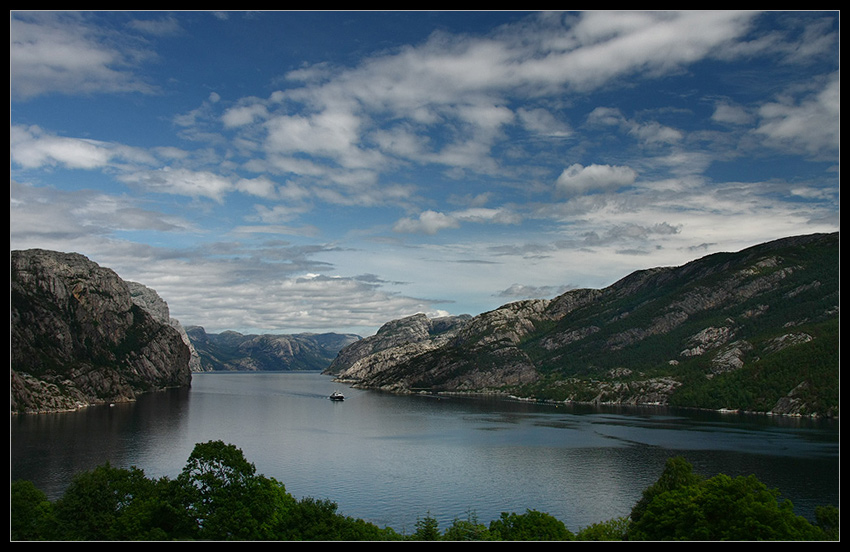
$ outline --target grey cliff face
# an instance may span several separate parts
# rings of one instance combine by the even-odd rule
[[[473,317],[466,315],[429,319],[425,314],[419,313],[402,319],[391,321],[382,326],[375,335],[356,342],[342,349],[325,372],[331,374],[344,381],[360,381],[368,379],[372,375],[380,373],[402,361],[442,347],[456,337],[461,330]]]
[[[134,400],[139,393],[172,387],[189,386],[191,381],[189,366],[190,352],[177,330],[169,324],[161,322],[133,301],[128,284],[110,269],[101,267],[81,255],[41,250],[11,252],[11,411],[18,412],[72,410],[83,406]]]
[[[200,358],[191,341],[186,331],[178,320],[170,316],[170,312],[167,304],[159,295],[156,291],[139,283],[130,281],[126,281],[130,292],[132,301],[148,312],[158,322],[172,326],[180,335],[184,343],[189,347],[190,353],[190,369],[193,373],[201,371],[201,363]]]

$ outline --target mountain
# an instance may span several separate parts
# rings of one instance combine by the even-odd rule
[[[10,257],[11,303],[10,384],[11,412],[35,412],[73,410],[88,405],[132,401],[141,393],[167,388],[190,386],[190,349],[173,326],[158,319],[132,298],[129,285],[111,270],[100,266],[79,254],[34,249],[23,251],[12,251]]]
[[[201,362],[198,354],[190,340],[186,331],[178,320],[171,317],[167,303],[160,297],[156,291],[136,282],[126,281],[131,294],[132,301],[144,309],[158,321],[164,324],[168,324],[178,331],[184,343],[189,347],[190,353],[190,359],[189,363],[190,371],[195,372],[201,371]]]
[[[337,374],[341,378],[353,381],[364,381],[403,360],[417,356],[447,344],[472,317],[468,315],[430,319],[425,314],[418,314],[398,320],[389,322],[380,328],[376,334],[343,348],[327,369],[326,373]]]
[[[716,253],[677,267],[655,268],[637,271],[604,289],[573,289],[553,299],[519,301],[467,319],[446,334],[424,334],[422,329],[427,323],[422,315],[388,323],[377,335],[343,349],[327,372],[361,387],[403,393],[497,393],[543,400],[622,404],[664,405],[816,416],[838,416],[839,234],[835,233],[793,237],[769,242],[734,253]],[[405,346],[407,336],[416,336]]]
[[[341,349],[359,340],[359,335],[327,333],[323,334],[265,335],[245,335],[231,330],[217,334],[208,334],[201,326],[189,326],[186,332],[199,358],[201,371],[277,371],[322,370],[328,367]]]

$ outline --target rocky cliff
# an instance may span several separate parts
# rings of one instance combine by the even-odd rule
[[[389,322],[380,328],[376,334],[343,348],[325,372],[335,374],[339,380],[356,382],[367,381],[378,374],[383,373],[405,359],[412,358],[429,351],[438,349],[448,343],[472,317],[468,315],[430,319],[425,315],[420,313],[403,319]]]
[[[838,410],[839,237],[837,233],[782,239],[734,253],[714,254],[681,266],[640,270],[603,289],[576,289],[555,298],[515,302],[464,321],[438,340],[423,337],[427,322],[418,316],[387,324],[377,335],[344,349],[328,371],[361,387],[400,392],[501,393],[548,400],[624,404],[647,404],[747,410],[785,414],[837,416]]]
[[[166,302],[160,297],[156,291],[136,282],[128,281],[127,282],[133,302],[141,307],[154,317],[155,320],[161,323],[169,325],[178,331],[183,341],[190,350],[190,356],[189,367],[192,372],[198,372],[202,370],[200,357],[193,345],[186,331],[183,327],[180,321],[170,316],[170,311]]]
[[[190,350],[175,327],[156,318],[132,298],[129,284],[111,270],[100,266],[79,254],[37,250],[11,251],[10,267],[11,339],[11,412],[37,412],[72,410],[89,405],[131,401],[141,393],[173,387],[190,386]]]
[[[358,341],[361,337],[351,334],[326,333],[322,334],[278,334],[246,335],[233,331],[228,331],[217,334],[208,334],[201,326],[192,326],[185,330],[199,360],[198,371],[278,371],[323,370],[330,364],[342,348]]]

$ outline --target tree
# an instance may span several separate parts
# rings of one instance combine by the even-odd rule
[[[111,540],[136,539],[141,536],[135,532],[143,527],[150,528],[149,520],[142,520],[137,506],[156,497],[156,484],[145,476],[143,471],[134,467],[127,469],[115,468],[107,463],[89,472],[83,472],[74,477],[70,485],[61,498],[57,500],[54,506],[57,533],[56,538],[64,540]]]
[[[721,474],[706,480],[693,476],[690,472],[690,465],[680,458],[668,463],[668,468],[656,484],[648,488],[636,509],[637,519],[633,519],[628,531],[628,540],[819,540],[825,538],[823,531],[803,518],[795,515],[791,501],[779,501],[779,491],[769,489],[754,476],[731,477]]]
[[[287,510],[295,503],[282,484],[271,478],[256,475],[254,465],[246,460],[241,450],[234,446],[218,441],[196,444],[183,470],[177,479],[183,496],[184,506],[193,518],[198,538],[214,540],[261,540],[278,538],[286,517]]]
[[[516,541],[569,541],[575,538],[562,522],[551,515],[533,510],[526,510],[525,514],[520,514],[503,512],[499,519],[491,522],[489,529],[495,540]]]
[[[576,540],[585,541],[625,541],[630,521],[628,517],[618,517],[607,521],[595,523],[580,530],[576,536]]]
[[[338,523],[337,504],[329,500],[316,499],[311,497],[305,497],[289,510],[285,526],[285,538],[289,540],[340,540]]]
[[[411,540],[422,541],[433,541],[440,540],[441,536],[439,529],[439,521],[429,513],[423,518],[417,518],[416,525],[416,530],[412,536],[411,534]]]
[[[836,506],[820,506],[815,508],[815,515],[818,526],[822,529],[829,540],[839,540],[839,527],[840,525],[839,510]]]
[[[53,538],[49,528],[53,525],[53,506],[49,501],[46,495],[29,481],[20,480],[11,483],[10,509],[10,541],[24,541],[45,540]]]
[[[373,524],[338,513],[338,505],[330,500],[305,497],[287,510],[280,539],[285,540],[364,541],[400,540],[401,536],[396,533],[391,529],[381,529]]]
[[[443,535],[443,540],[452,541],[484,541],[491,540],[490,531],[486,525],[479,523],[476,512],[468,512],[466,520],[454,519],[452,525],[447,529]]]
[[[667,458],[664,470],[656,482],[643,491],[642,498],[636,503],[631,512],[630,518],[633,523],[638,522],[649,504],[655,497],[662,493],[698,483],[703,479],[700,476],[693,473],[691,464],[681,457]]]

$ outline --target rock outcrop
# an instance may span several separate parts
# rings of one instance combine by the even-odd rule
[[[200,357],[193,345],[186,331],[179,320],[170,316],[170,311],[167,304],[159,295],[156,291],[139,283],[130,281],[126,281],[130,291],[133,302],[143,308],[157,320],[161,323],[170,325],[180,334],[181,338],[190,350],[190,360],[189,364],[191,372],[198,372],[202,371]]]
[[[604,289],[574,289],[553,299],[518,301],[465,320],[438,339],[428,331],[429,322],[423,314],[388,323],[377,334],[342,350],[328,372],[362,387],[405,393],[504,393],[545,399],[620,404],[673,404],[672,397],[687,397],[676,404],[725,409],[748,399],[760,411],[836,415],[837,400],[817,400],[837,388],[837,325],[839,310],[838,237],[837,233],[792,237],[752,247],[740,252],[713,254],[678,267],[654,268],[635,272]],[[818,375],[795,365],[781,368],[781,375],[753,372],[742,381],[754,387],[732,400],[720,392],[709,402],[710,387],[747,368],[761,366],[775,371],[769,361],[784,350],[806,347],[817,357]],[[760,386],[754,378],[772,379],[770,385]]]
[[[11,412],[36,412],[73,410],[90,405],[132,401],[141,393],[191,385],[190,350],[175,328],[158,320],[132,299],[129,285],[112,270],[100,266],[79,254],[37,250],[11,251]]]
[[[458,332],[472,317],[467,315],[429,319],[425,314],[420,313],[405,318],[389,322],[382,326],[375,335],[361,340],[342,349],[325,372],[335,374],[339,380],[357,382],[367,380],[374,375],[381,373],[403,360],[410,359],[432,350],[438,349],[457,336]]]

